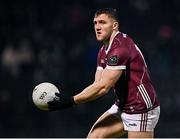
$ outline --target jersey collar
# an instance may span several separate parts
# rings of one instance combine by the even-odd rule
[[[117,35],[118,34],[121,32],[117,31],[114,36],[111,40],[110,42],[107,50],[105,50],[106,55],[107,54],[111,48],[112,43],[114,39]]]

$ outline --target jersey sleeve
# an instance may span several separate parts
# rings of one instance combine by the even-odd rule
[[[127,46],[120,45],[122,46],[118,46],[111,50],[108,55],[107,60],[107,64],[106,68],[109,69],[126,69],[126,66],[130,56],[129,54],[129,50]]]

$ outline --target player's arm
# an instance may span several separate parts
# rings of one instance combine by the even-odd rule
[[[100,71],[97,70],[96,73],[95,78],[95,82],[90,85],[83,90],[83,91],[72,97],[63,97],[64,94],[63,93],[57,94],[59,98],[58,100],[54,100],[51,102],[49,102],[49,106],[50,110],[64,109],[73,105],[83,103],[94,100],[102,96],[108,92],[113,85],[114,87],[114,85],[120,77],[122,73],[123,69],[127,68],[126,67],[127,60],[129,59],[129,49],[126,48],[128,47],[116,47],[118,48],[114,49],[113,50],[109,55],[107,62],[108,67]],[[121,57],[121,59],[118,58]]]
[[[96,73],[97,75],[97,79],[100,79],[95,81],[97,82],[95,82],[89,86],[87,87],[81,92],[73,97],[76,104],[84,103],[90,101],[94,100],[102,96],[107,93],[110,89],[117,81],[121,75],[122,71],[123,70],[116,70],[108,69],[104,69],[102,73],[98,73],[101,71],[97,71]],[[101,74],[101,76],[98,75]],[[100,77],[102,78],[99,78]]]
[[[104,70],[103,69],[103,68],[98,66],[96,70],[94,83],[92,84],[94,84],[100,81],[101,79],[102,74]],[[91,85],[87,87],[88,88],[89,87],[90,89],[90,86],[93,86]],[[85,90],[85,89],[84,88],[84,90]],[[73,97],[73,99],[74,99],[74,98]]]
[[[97,70],[95,75],[95,79],[94,83],[85,88],[83,91],[76,95],[72,97],[68,97],[63,95],[63,93],[56,93],[57,97],[59,97],[59,99],[56,99],[50,102],[48,102],[49,106],[49,110],[53,111],[55,110],[59,110],[73,106],[73,105],[83,103],[94,100],[102,96],[107,93],[110,89],[116,82],[119,78],[121,76],[122,70],[115,70],[109,69],[105,69],[103,70]]]

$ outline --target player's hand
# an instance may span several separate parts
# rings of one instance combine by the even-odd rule
[[[61,110],[72,106],[76,104],[75,103],[73,97],[68,97],[61,94],[63,93],[55,93],[56,97],[51,101],[48,102],[48,106],[50,111],[52,111]]]

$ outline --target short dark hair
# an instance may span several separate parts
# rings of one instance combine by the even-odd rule
[[[104,8],[102,9],[98,9],[100,10],[96,11],[94,16],[96,17],[97,16],[101,14],[106,14],[110,16],[112,18],[118,22],[119,22],[119,15],[117,11],[117,9],[111,8]]]

